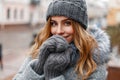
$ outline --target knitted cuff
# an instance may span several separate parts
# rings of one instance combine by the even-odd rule
[[[32,69],[38,74],[40,75],[43,74],[43,69],[41,65],[38,60],[35,60],[31,65]]]
[[[45,75],[45,80],[49,80],[57,77],[61,75],[62,73],[57,72],[59,71],[47,72],[46,70]]]

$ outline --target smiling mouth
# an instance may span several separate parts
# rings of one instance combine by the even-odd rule
[[[66,36],[62,36],[65,38],[68,38],[69,36],[70,35]]]

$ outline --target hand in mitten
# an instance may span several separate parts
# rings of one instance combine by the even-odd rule
[[[45,80],[49,80],[56,77],[61,75],[64,71],[70,64],[71,60],[70,62],[71,58],[70,60],[73,51],[72,48],[68,47],[70,48],[66,49],[66,51],[59,53],[53,53],[48,56],[48,58],[45,63],[44,68]]]
[[[43,67],[46,60],[51,52],[61,52],[65,50],[68,46],[69,45],[65,39],[61,36],[57,35],[55,35],[49,38],[41,45],[39,55],[38,60],[35,61],[32,65],[33,70],[37,73],[41,75],[42,73],[43,75]]]
[[[45,49],[50,52],[61,52],[65,50],[65,48],[66,50],[69,45],[68,42],[65,40],[66,39],[61,36],[57,35],[53,35],[53,36],[49,38],[43,43],[41,49],[40,47],[42,53],[44,50]]]

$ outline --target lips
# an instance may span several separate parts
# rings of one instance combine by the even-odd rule
[[[71,35],[64,35],[66,36],[61,36],[65,38],[65,40],[69,43],[73,40]]]
[[[69,36],[64,36],[64,37],[68,42],[68,40],[70,36],[68,35]]]
[[[68,38],[69,36],[70,35],[66,36],[62,36],[65,38]]]

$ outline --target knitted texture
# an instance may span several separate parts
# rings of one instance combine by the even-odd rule
[[[43,74],[43,67],[46,60],[50,54],[54,52],[55,54],[55,52],[59,52],[59,53],[64,51],[68,48],[69,44],[67,42],[63,37],[58,35],[55,35],[49,38],[41,45],[39,55],[38,60],[37,60],[32,64],[31,65],[34,71],[39,74]]]
[[[86,29],[88,24],[88,19],[87,10],[87,6],[85,0],[55,0],[52,2],[51,3],[48,7],[46,18],[48,20],[49,17],[54,16],[65,16],[75,21],[79,22],[84,29]]]
[[[73,52],[72,48],[69,47],[69,48],[64,51],[65,52],[58,53],[54,53],[50,54],[50,55],[45,63],[44,69],[45,79],[45,80],[49,80],[59,76],[62,74],[63,74],[63,73],[68,66],[69,66],[71,62],[71,58],[70,60],[71,56],[72,52],[73,54],[72,50]]]

